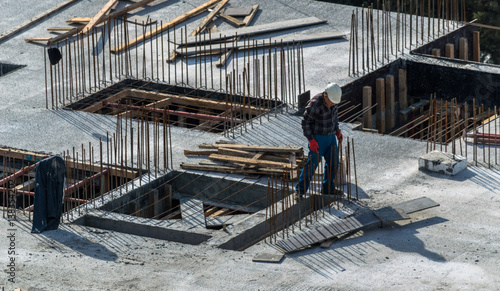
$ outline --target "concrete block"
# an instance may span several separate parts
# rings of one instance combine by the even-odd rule
[[[426,154],[419,158],[419,170],[424,170],[453,176],[466,169],[467,167],[467,158],[460,156],[442,152],[438,151],[433,151]]]

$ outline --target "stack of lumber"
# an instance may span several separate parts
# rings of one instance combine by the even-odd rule
[[[234,143],[229,143],[226,141],[219,141],[215,144],[203,144],[199,145],[200,150],[184,150],[185,156],[204,156],[208,157],[209,161],[203,161],[197,164],[182,163],[180,167],[184,169],[230,173],[237,173],[249,175],[270,175],[288,173],[289,179],[296,179],[298,171],[300,172],[307,158],[304,155],[303,147],[279,146],[249,145]]]

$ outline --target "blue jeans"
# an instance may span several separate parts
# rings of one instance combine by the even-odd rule
[[[334,134],[330,135],[314,135],[314,138],[317,142],[319,146],[318,154],[309,149],[309,154],[308,159],[299,178],[299,181],[295,188],[295,189],[300,195],[304,195],[307,191],[309,187],[311,177],[314,173],[318,165],[321,158],[325,157],[324,174],[322,185],[322,193],[331,193],[335,189],[334,180],[339,164],[339,160],[337,142],[336,136]],[[335,164],[335,167],[330,166]]]

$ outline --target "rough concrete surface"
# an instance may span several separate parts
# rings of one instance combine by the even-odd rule
[[[222,250],[211,244],[190,245],[143,237],[67,223],[62,224],[59,229],[31,235],[31,221],[20,212],[11,226],[6,219],[0,219],[0,286],[8,290],[125,290],[495,290],[500,288],[500,213],[500,171],[472,165],[453,177],[418,171],[418,158],[426,153],[426,142],[353,131],[351,124],[341,124],[344,135],[355,140],[359,200],[348,202],[325,219],[337,219],[358,210],[380,208],[424,196],[436,201],[441,206],[411,214],[411,219],[363,230],[335,242],[327,250],[317,246],[287,255],[280,263],[252,262],[253,257],[263,253],[280,254],[281,250],[272,243],[262,241],[243,251]],[[0,77],[0,146],[52,153],[60,153],[82,143],[95,142],[116,128],[115,118],[107,116],[64,110],[45,110],[45,91],[43,46],[25,43],[24,38],[47,35],[46,28],[63,25],[66,19],[77,16],[92,16],[108,2],[104,0],[84,0],[69,7],[7,40],[0,43],[0,62],[27,65],[22,69]],[[352,7],[307,0],[273,1],[260,1],[261,9],[253,23],[260,24],[281,20],[314,16],[328,20],[328,24],[294,31],[298,33],[318,32],[330,29],[349,33]],[[306,44],[304,52],[306,63],[306,87],[314,94],[322,90],[328,82],[335,81],[342,85],[355,79],[347,75],[349,40]],[[264,118],[245,131],[235,133],[234,141],[253,144],[308,146],[301,132],[299,117],[284,113]],[[0,30],[5,31],[58,4],[61,0],[33,1],[22,0],[7,4],[3,3],[0,13]],[[222,139],[220,135],[174,127],[172,131],[175,169],[182,162],[191,161],[182,154],[185,148],[195,149],[198,144]],[[199,0],[154,1],[161,9],[146,8],[138,13],[167,21],[203,3]],[[15,250],[14,282],[9,282],[9,246]],[[248,6],[253,3],[240,0],[229,3],[235,7]],[[195,27],[202,16],[188,22],[190,28]],[[267,185],[265,177],[258,182]],[[221,30],[232,27],[221,25]]]

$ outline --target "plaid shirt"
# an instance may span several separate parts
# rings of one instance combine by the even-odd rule
[[[323,100],[323,93],[321,93],[316,95],[309,101],[307,105],[303,116],[302,125],[303,132],[305,137],[309,140],[313,140],[315,134],[320,135],[330,135],[335,133],[339,129],[338,112],[338,107],[339,106],[335,105],[330,108],[326,107]]]

